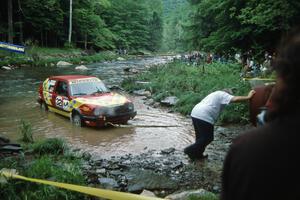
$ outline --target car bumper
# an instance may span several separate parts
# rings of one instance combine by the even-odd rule
[[[137,112],[135,111],[132,112],[124,113],[116,115],[106,116],[82,116],[82,119],[85,124],[89,126],[98,127],[102,127],[111,124],[123,124],[127,122],[128,120],[132,119],[136,116]]]

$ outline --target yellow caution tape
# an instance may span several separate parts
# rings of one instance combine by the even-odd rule
[[[82,193],[94,196],[114,200],[163,200],[160,198],[143,196],[139,195],[126,193],[122,192],[107,190],[76,185],[57,182],[38,179],[25,177],[20,175],[18,175],[13,172],[9,170],[2,170],[1,169],[0,174],[7,178],[11,178],[23,180],[31,182],[39,183],[53,186],[79,192]]]

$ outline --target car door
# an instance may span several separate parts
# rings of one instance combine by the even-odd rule
[[[69,92],[69,87],[67,82],[65,81],[57,81],[56,88],[55,86],[55,91],[53,95],[53,102],[56,108],[63,111],[69,112],[70,110],[69,101],[70,103]]]

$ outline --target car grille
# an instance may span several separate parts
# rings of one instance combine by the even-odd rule
[[[117,114],[126,113],[131,111],[128,106],[129,105],[121,105],[123,106],[119,106],[114,108],[114,112]]]

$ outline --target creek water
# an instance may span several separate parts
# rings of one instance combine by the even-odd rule
[[[69,119],[50,112],[45,112],[41,110],[37,102],[38,92],[38,87],[47,77],[55,75],[78,74],[91,75],[96,76],[104,81],[106,85],[119,85],[125,78],[135,75],[129,73],[124,70],[130,68],[135,69],[141,72],[154,65],[166,63],[170,61],[170,57],[157,56],[130,60],[96,63],[87,65],[88,71],[79,71],[75,70],[75,66],[63,67],[25,67],[9,71],[0,71],[0,135],[7,137],[16,142],[21,137],[20,130],[21,120],[31,123],[32,127],[33,136],[36,140],[44,138],[56,137],[65,139],[72,147],[84,150],[89,152],[94,156],[108,157],[129,154],[138,154],[152,149],[159,150],[173,147],[177,149],[182,149],[186,146],[194,141],[191,121],[185,117],[174,113],[168,113],[166,109],[149,107],[144,103],[143,98],[134,96],[129,96],[133,101],[138,114],[134,119],[129,121],[130,126],[125,127],[96,129],[88,127],[79,128],[74,126],[70,123]],[[171,126],[169,127],[156,127],[158,126]]]

